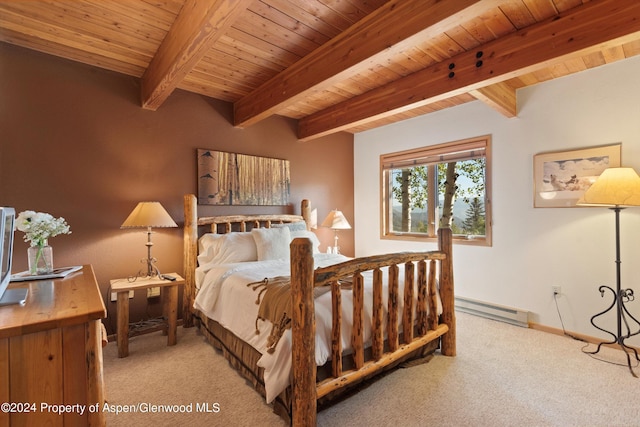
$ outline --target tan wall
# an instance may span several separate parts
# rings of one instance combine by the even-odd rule
[[[141,109],[139,99],[139,79],[94,68],[0,43],[0,205],[46,212],[66,218],[73,234],[51,238],[56,266],[93,264],[108,310],[107,326],[110,332],[115,331],[115,304],[107,298],[109,279],[135,274],[143,266],[139,261],[146,256],[146,232],[120,229],[120,225],[140,200],[159,200],[180,226],[183,222],[182,194],[196,192],[196,148],[202,148],[287,159],[291,162],[291,207],[207,207],[206,215],[246,212],[276,212],[299,213],[300,199],[309,198],[321,221],[333,207],[341,209],[353,224],[353,136],[341,134],[306,143],[298,142],[295,136],[295,121],[276,116],[244,130],[231,127],[231,105],[177,89],[156,112]],[[182,271],[182,229],[163,229],[153,235],[153,254],[163,272]],[[160,303],[139,293],[132,302],[132,321],[161,314]],[[13,271],[26,270],[26,243],[22,241],[23,233],[17,232]],[[344,254],[354,254],[353,229],[340,232],[340,243]],[[325,246],[332,243],[332,230],[320,229],[316,232]]]

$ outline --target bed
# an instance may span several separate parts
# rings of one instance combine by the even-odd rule
[[[196,196],[189,194],[184,196],[184,252],[185,284],[183,302],[183,323],[185,327],[196,325],[208,339],[229,361],[273,406],[275,411],[296,426],[315,425],[318,407],[380,373],[408,360],[425,357],[438,348],[443,356],[456,356],[451,229],[440,229],[438,235],[438,250],[396,253],[350,259],[341,255],[320,253],[317,238],[309,229],[309,201],[303,200],[300,215],[245,215],[198,217]]]

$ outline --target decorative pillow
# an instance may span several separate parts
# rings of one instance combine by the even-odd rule
[[[291,232],[296,231],[305,231],[307,230],[307,226],[305,221],[294,221],[296,222],[277,224],[272,224],[271,227],[274,228],[281,228],[286,227],[287,229],[288,227]]]
[[[254,261],[258,260],[256,245],[251,232],[234,232],[225,234],[217,234],[209,233],[202,236],[199,240],[199,247],[198,264],[202,265],[210,263],[219,264]]]
[[[251,230],[257,250],[257,257],[258,261],[278,259],[288,259],[290,256],[290,251],[289,247],[291,240],[291,234],[288,227],[279,227],[275,228],[255,228]]]
[[[300,237],[304,238],[308,238],[311,240],[313,248],[313,254],[320,253],[319,245],[320,247],[320,242],[316,234],[313,231],[303,230],[291,231],[291,240]]]

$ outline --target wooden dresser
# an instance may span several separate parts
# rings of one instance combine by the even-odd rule
[[[59,280],[44,280],[11,284],[10,287],[29,287],[26,304],[0,307],[0,410],[0,427],[29,425],[38,426],[104,426],[106,421],[102,412],[104,397],[101,319],[107,315],[92,266],[86,265],[79,271]]]

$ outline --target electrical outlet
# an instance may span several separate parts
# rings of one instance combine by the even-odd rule
[[[152,298],[160,296],[160,287],[154,287],[150,288],[147,288],[147,298]]]
[[[113,302],[117,301],[117,292],[111,292],[111,302]],[[129,292],[129,299],[132,299],[134,296],[134,291],[132,290],[130,291]]]
[[[552,286],[552,291],[554,296],[560,296],[561,294],[561,287],[559,286]]]

